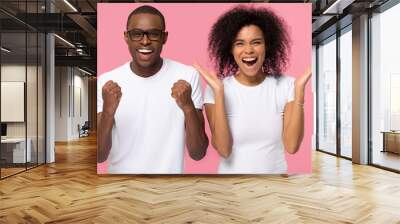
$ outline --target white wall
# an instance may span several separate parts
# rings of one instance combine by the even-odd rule
[[[88,78],[81,72],[78,69],[70,67],[56,67],[56,75],[55,108],[55,120],[56,126],[55,141],[67,141],[77,139],[79,135],[78,130],[78,124],[82,126],[88,119]]]
[[[81,127],[83,125],[85,121],[88,121],[88,79],[87,77],[83,77],[81,72],[80,71],[75,69],[74,72],[74,90],[73,95],[74,103],[72,125],[71,135],[75,137],[78,137],[78,123]]]
[[[68,93],[69,83],[70,85],[69,76],[69,69],[66,67],[56,67],[55,70],[55,141],[68,141],[68,119],[69,115],[68,112],[69,104],[68,102],[69,98]]]

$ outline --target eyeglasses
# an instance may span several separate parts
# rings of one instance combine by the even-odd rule
[[[134,29],[127,31],[128,36],[131,41],[141,41],[143,38],[145,34],[149,40],[154,41],[159,41],[164,33],[165,33],[164,31],[156,29],[153,29],[145,31],[140,29]]]

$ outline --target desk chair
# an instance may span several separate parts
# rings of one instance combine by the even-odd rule
[[[79,138],[82,137],[87,137],[89,135],[89,131],[90,127],[89,121],[85,121],[84,125],[81,128],[79,124],[78,126],[79,136]]]

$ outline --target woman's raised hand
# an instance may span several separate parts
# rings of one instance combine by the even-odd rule
[[[311,67],[308,67],[304,72],[302,76],[298,77],[295,81],[295,87],[296,89],[304,91],[306,85],[310,78],[312,74],[311,69]]]
[[[210,86],[213,89],[214,93],[218,92],[223,90],[223,85],[222,81],[218,78],[216,72],[214,71],[209,72],[209,71],[204,68],[199,64],[198,63],[194,63],[193,66],[200,74],[206,81]]]

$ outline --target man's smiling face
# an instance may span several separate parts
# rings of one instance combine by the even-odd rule
[[[162,20],[159,16],[147,13],[142,13],[131,16],[128,26],[127,32],[125,32],[125,40],[128,46],[130,53],[132,57],[132,62],[133,69],[137,72],[143,73],[145,74],[152,73],[155,68],[159,67],[161,60],[160,54],[161,54],[163,45],[164,45],[167,39],[167,34],[164,30]]]

